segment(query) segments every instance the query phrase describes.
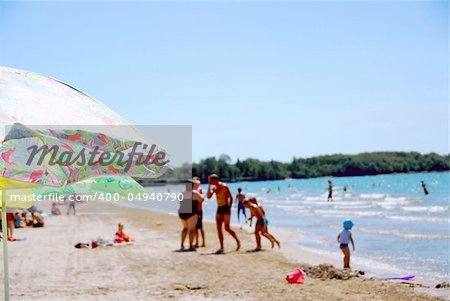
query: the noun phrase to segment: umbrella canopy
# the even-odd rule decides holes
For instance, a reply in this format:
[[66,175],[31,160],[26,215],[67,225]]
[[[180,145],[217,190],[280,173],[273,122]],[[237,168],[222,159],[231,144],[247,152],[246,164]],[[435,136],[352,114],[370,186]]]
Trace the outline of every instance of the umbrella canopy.
[[8,207],[19,208],[24,209],[29,208],[35,204],[35,201],[28,201],[28,198],[16,202],[11,200],[10,198],[5,197],[6,194],[9,195],[15,194],[21,196],[28,196],[33,194],[33,189],[41,187],[41,185],[19,181],[8,179],[0,176],[0,193],[2,200],[6,200],[5,204]]
[[[0,152],[0,184],[2,204],[3,249],[5,300],[9,300],[8,254],[6,234],[6,212],[7,199],[4,194],[14,191],[27,195],[34,193],[46,194],[55,189],[64,194],[69,193],[89,192],[95,189],[105,189],[115,191],[138,191],[141,186],[129,177],[135,175],[142,177],[157,177],[163,174],[170,166],[150,167],[144,164],[139,166],[135,164],[133,168],[124,168],[123,164],[113,161],[106,166],[102,164],[102,157],[94,158],[95,164],[75,164],[79,161],[69,162],[59,162],[56,167],[48,161],[34,162],[28,162],[30,146],[59,146],[68,154],[76,154],[87,148],[102,147],[102,152],[108,154],[122,152],[129,153],[129,147],[137,142],[148,145],[154,144],[127,121],[97,100],[61,81],[31,72],[4,67],[0,67],[0,141],[2,142]],[[31,207],[32,202],[8,202],[9,206],[19,208]],[[106,179],[97,177],[106,173],[116,174],[121,176]],[[37,183],[63,188],[38,187]],[[92,126],[102,126],[97,130],[92,130]]]
[[95,196],[102,201],[113,202],[124,200],[132,200],[137,195],[141,195],[146,192],[143,187],[133,179],[129,177],[119,176],[96,176],[68,185],[60,187],[47,186],[23,182],[0,177],[0,196],[5,195],[5,204],[7,208],[26,209],[30,208],[38,201],[37,197],[44,201],[57,201],[59,196],[77,194],[88,195],[92,196],[93,201]]
[[160,154],[165,156],[165,152],[154,144],[151,151],[147,152],[143,149],[144,145],[140,142],[114,138],[108,136],[102,133],[96,133],[79,130],[32,130],[20,124],[15,123],[11,128],[0,147],[0,168],[3,177],[27,182],[43,184],[53,186],[61,186],[79,181],[97,175],[108,174],[138,176],[142,178],[156,178],[160,176],[170,167],[163,163],[167,160],[157,160]]
[[[60,153],[67,151],[77,154],[84,149],[87,151],[98,146],[102,152],[113,154],[118,152],[129,153],[131,146],[137,143],[154,145],[150,140],[123,118],[97,100],[61,81],[35,73],[6,67],[0,67],[0,138],[3,142],[0,148],[0,169],[3,177],[25,182],[54,186],[62,186],[82,180],[104,174],[108,174],[154,178],[161,176],[171,166],[167,164],[163,166],[136,165],[126,167],[116,162],[109,164],[86,164],[82,166],[78,164],[58,164],[50,166],[48,161],[42,162],[38,165],[33,163],[27,164],[30,154],[28,147],[35,145],[39,147],[44,146],[58,146]],[[154,153],[165,149],[156,146]],[[89,181],[90,184],[95,183],[95,178]]]
[[86,126],[99,125],[120,125],[127,126],[125,133],[122,133],[122,138],[139,141],[146,140],[139,131],[123,118],[99,101],[91,97],[77,89],[59,80],[32,72],[9,68],[0,66],[0,127],[0,139],[3,139],[6,135],[4,126],[19,123],[29,126],[36,125],[52,125],[77,126],[77,129],[82,129]]

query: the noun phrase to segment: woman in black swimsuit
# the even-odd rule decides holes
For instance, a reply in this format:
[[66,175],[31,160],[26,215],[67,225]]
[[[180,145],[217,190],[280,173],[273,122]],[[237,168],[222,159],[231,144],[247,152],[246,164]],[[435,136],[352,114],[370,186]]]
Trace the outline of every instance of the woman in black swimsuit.
[[186,190],[183,194],[183,199],[180,203],[180,207],[178,211],[179,216],[183,227],[181,234],[181,250],[185,250],[184,245],[184,241],[189,233],[189,251],[195,251],[195,248],[193,244],[196,228],[198,216],[198,202],[200,197],[197,191],[192,191],[192,183],[189,181],[186,185]]

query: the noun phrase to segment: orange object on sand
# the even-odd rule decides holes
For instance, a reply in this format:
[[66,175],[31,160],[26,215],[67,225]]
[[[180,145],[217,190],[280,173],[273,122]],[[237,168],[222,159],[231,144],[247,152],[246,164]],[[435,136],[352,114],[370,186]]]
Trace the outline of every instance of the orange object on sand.
[[302,284],[305,282],[304,273],[301,269],[296,269],[286,276],[286,281],[287,279],[288,283],[295,284]]
[[122,232],[116,232],[114,242],[116,243],[131,242],[133,239],[129,236]]
[[115,234],[115,237],[114,242],[117,243],[130,242],[134,240],[129,236],[127,235],[123,232],[123,226],[120,222],[118,225],[118,230]]

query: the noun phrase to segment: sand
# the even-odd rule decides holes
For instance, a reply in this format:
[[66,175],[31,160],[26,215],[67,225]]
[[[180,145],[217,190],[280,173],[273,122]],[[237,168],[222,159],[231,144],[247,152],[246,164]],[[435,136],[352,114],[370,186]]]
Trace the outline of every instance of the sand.
[[[218,246],[214,224],[206,224],[207,247],[194,252],[176,252],[179,247],[180,224],[177,216],[98,203],[78,205],[79,216],[49,216],[46,220],[46,227],[37,229],[15,229],[15,236],[26,240],[9,244],[12,300],[171,300],[361,300],[445,300],[424,293],[414,286],[360,277],[335,277],[341,272],[328,265],[319,267],[313,266],[322,260],[313,254],[298,254],[306,263],[291,262],[278,249],[270,250],[268,243],[264,242],[265,252],[247,252],[255,247],[254,237],[245,230],[235,229],[242,241],[242,250],[234,252],[235,245],[231,237],[226,235],[226,255],[213,255]],[[99,237],[109,239],[113,237],[118,222],[125,223],[125,231],[137,240],[133,246],[108,247],[93,249],[77,249],[73,246],[78,242],[88,242]],[[288,285],[284,276],[296,267],[303,267],[309,275],[303,285]],[[282,248],[292,248],[288,242],[282,241]]]

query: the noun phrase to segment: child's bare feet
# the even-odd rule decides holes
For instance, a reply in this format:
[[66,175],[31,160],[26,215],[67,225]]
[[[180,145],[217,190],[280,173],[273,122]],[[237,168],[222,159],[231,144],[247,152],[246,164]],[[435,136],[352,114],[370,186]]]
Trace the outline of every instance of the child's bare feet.
[[239,250],[241,246],[240,242],[241,241],[237,240],[237,246],[236,251],[240,251]]
[[222,248],[218,250],[214,253],[217,254],[224,254],[224,250]]

